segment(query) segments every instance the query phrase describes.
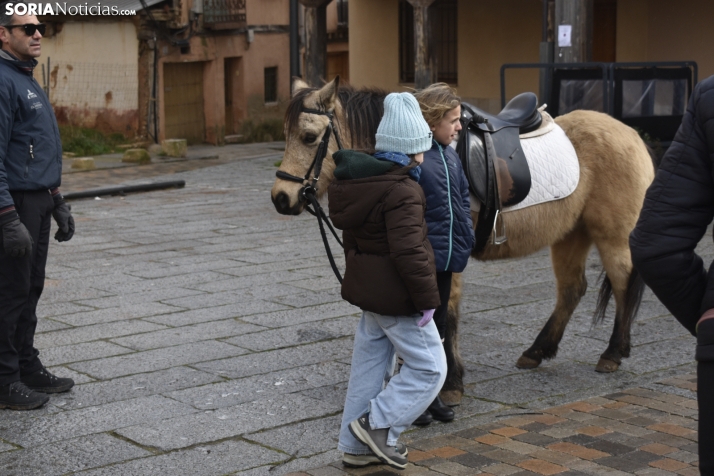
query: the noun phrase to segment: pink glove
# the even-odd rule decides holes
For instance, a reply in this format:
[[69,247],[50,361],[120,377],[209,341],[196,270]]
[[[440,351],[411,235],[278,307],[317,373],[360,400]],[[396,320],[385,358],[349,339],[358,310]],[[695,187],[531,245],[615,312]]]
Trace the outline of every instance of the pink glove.
[[431,309],[427,310],[421,311],[423,316],[418,323],[418,327],[423,327],[427,325],[433,318],[434,313],[436,309]]

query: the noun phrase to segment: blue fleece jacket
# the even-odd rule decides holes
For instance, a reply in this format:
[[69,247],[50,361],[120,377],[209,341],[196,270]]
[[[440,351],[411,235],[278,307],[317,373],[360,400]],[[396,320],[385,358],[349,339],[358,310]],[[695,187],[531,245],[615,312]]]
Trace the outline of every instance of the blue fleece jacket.
[[419,183],[422,187],[426,197],[427,209],[425,217],[428,228],[428,238],[434,251],[437,272],[449,271],[462,272],[466,266],[474,241],[468,184],[459,158],[453,148],[432,141],[432,149],[424,153],[424,160],[420,167],[422,171]]
[[0,209],[12,206],[13,201],[9,191],[26,191],[49,190],[59,186],[61,181],[62,157],[62,148],[59,131],[53,110],[45,93],[32,76],[32,70],[37,64],[36,59],[26,62],[20,61],[5,51],[0,50]]

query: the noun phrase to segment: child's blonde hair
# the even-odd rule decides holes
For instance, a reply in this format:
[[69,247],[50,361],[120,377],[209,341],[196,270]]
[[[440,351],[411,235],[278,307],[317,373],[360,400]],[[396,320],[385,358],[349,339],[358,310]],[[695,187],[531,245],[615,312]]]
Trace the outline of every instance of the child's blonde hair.
[[436,83],[414,93],[414,94],[419,103],[421,111],[426,121],[430,127],[435,126],[439,123],[448,112],[461,104],[461,98],[456,95],[456,90],[445,83]]

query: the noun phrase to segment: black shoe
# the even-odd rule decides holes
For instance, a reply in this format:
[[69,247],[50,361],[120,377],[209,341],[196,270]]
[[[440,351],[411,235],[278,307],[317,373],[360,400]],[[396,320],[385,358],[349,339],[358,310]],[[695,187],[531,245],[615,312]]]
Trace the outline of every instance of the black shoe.
[[43,393],[40,393],[28,388],[20,380],[9,384],[0,386],[0,408],[16,410],[30,410],[38,408],[42,406],[49,401],[49,396]]
[[384,463],[396,469],[405,469],[407,464],[407,458],[398,452],[397,447],[387,445],[387,439],[390,428],[378,429],[371,429],[369,421],[369,411],[349,424],[349,429],[353,436],[365,445],[367,445],[377,458]]
[[444,403],[438,395],[435,400],[431,403],[427,410],[435,420],[443,422],[447,422],[452,421],[455,417],[455,411]]
[[74,385],[74,381],[69,378],[60,378],[50,373],[45,367],[29,375],[21,376],[21,382],[29,388],[36,391],[44,393],[61,393],[70,390]]
[[[376,464],[382,464],[381,460],[373,454],[360,455],[356,455],[348,453],[343,453],[342,463],[345,467],[354,468],[358,468]],[[406,458],[408,454],[408,450],[405,444],[398,443],[396,447],[397,452]]]
[[426,426],[432,423],[434,419],[432,415],[429,410],[430,409],[426,409],[412,424],[418,426]]

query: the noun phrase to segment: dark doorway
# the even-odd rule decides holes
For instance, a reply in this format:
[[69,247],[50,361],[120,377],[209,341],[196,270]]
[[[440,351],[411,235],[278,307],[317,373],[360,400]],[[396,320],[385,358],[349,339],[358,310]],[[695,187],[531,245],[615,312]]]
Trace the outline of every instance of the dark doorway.
[[593,39],[592,60],[596,62],[616,62],[616,38],[617,16],[617,0],[595,0],[593,11]]

